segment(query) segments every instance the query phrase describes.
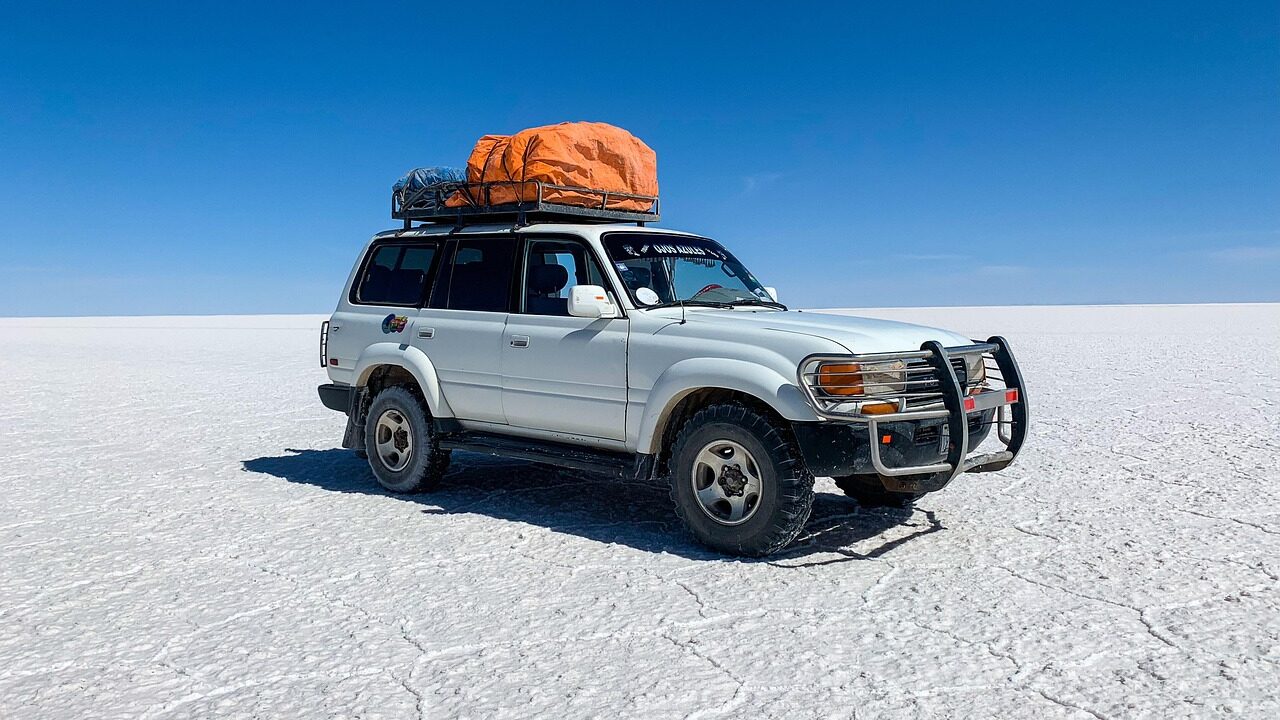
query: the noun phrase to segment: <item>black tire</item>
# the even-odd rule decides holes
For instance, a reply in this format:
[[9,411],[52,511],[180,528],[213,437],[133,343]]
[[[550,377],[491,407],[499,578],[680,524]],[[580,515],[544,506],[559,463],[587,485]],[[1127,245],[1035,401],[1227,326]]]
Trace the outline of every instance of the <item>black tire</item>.
[[909,507],[926,493],[895,492],[885,489],[878,475],[873,474],[861,475],[862,474],[833,478],[837,486],[848,496],[852,498],[865,507],[883,507],[904,508]]
[[[722,553],[754,557],[766,556],[785,547],[799,534],[810,516],[813,500],[813,477],[804,464],[788,428],[770,417],[745,406],[736,404],[716,404],[700,410],[689,419],[677,433],[670,462],[671,495],[677,513],[693,536],[703,545]],[[735,443],[747,452],[759,484],[752,510],[734,525],[715,519],[698,499],[697,458],[709,447],[721,441]]]
[[[373,399],[365,419],[365,438],[364,451],[374,475],[380,485],[388,491],[408,494],[428,491],[437,486],[448,468],[452,452],[440,449],[426,408],[414,393],[402,386],[393,386],[381,390]],[[385,416],[396,419],[407,440],[405,447],[409,449],[407,459],[391,455],[402,467],[395,467],[379,450],[379,421]],[[390,442],[395,443],[397,438],[392,437]]]

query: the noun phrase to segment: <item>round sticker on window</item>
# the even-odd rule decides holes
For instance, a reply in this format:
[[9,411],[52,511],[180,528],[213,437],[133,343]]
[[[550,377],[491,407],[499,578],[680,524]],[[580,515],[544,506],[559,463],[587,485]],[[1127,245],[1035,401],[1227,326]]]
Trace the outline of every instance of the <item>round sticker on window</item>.
[[646,305],[652,305],[660,303],[660,298],[655,291],[647,287],[642,287],[636,290],[636,297],[638,301]]

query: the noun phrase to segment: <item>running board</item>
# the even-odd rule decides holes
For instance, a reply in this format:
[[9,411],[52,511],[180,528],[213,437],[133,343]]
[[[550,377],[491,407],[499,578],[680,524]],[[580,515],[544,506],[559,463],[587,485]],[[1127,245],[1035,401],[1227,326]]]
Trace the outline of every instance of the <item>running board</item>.
[[482,454],[530,461],[590,472],[617,478],[635,478],[645,457],[634,454],[591,449],[573,445],[515,437],[473,432],[460,432],[440,437],[439,444],[440,448],[462,450]]

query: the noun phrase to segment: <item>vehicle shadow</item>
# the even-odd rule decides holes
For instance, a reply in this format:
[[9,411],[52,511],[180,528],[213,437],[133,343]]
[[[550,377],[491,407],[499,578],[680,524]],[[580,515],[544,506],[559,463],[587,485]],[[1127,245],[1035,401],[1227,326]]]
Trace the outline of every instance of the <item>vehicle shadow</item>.
[[[702,548],[686,534],[674,513],[665,485],[603,479],[592,474],[526,462],[455,451],[451,468],[437,489],[420,495],[395,495],[379,488],[366,462],[347,449],[285,450],[286,454],[242,461],[243,470],[336,492],[390,497],[419,505],[425,515],[474,514],[537,525],[603,543],[615,543],[650,552],[669,553],[688,558],[718,561],[739,561]],[[772,564],[788,567],[802,567],[878,557],[911,540],[944,529],[932,512],[908,509],[865,508],[843,495],[819,491],[815,498],[812,516],[804,531],[790,547],[766,560]],[[878,538],[895,527],[911,531],[877,543]],[[816,554],[835,554],[839,557],[800,563],[794,561]]]

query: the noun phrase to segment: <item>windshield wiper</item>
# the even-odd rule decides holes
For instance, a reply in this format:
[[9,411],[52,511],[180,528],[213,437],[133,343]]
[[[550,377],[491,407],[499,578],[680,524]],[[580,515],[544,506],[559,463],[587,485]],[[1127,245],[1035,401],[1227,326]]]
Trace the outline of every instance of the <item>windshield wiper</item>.
[[769,307],[779,309],[784,311],[789,310],[787,306],[781,303],[774,301],[767,301],[756,298],[748,298],[740,300],[736,300],[728,304],[732,306],[740,305]]
[[705,307],[709,307],[725,309],[729,309],[733,307],[733,303],[703,300],[683,300],[679,301],[667,302],[645,306],[644,309],[654,309],[686,306]]

